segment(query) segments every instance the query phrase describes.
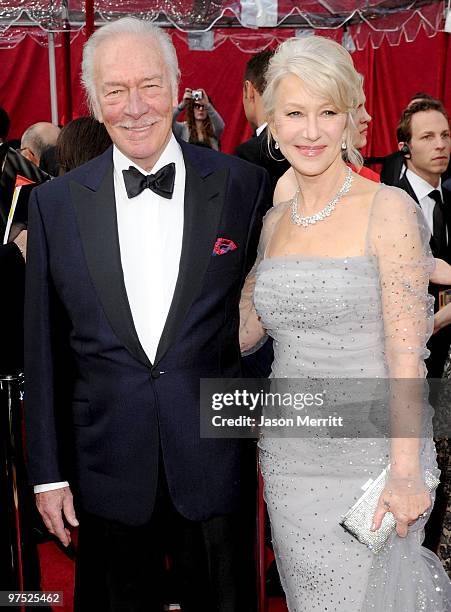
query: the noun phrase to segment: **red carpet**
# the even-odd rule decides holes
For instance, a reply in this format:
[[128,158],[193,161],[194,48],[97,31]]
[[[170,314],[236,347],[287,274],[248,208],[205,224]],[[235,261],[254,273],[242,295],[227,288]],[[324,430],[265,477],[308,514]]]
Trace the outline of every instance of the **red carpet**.
[[[73,606],[74,563],[60,551],[53,541],[38,545],[41,567],[41,578],[42,590],[47,591],[64,591],[63,607],[58,606],[54,608],[55,612],[72,612]],[[270,598],[268,612],[287,612],[287,608],[284,602],[281,598]]]
[[54,608],[55,611],[72,612],[73,608],[74,562],[61,552],[54,542],[48,542],[38,545],[41,569],[41,587],[43,591],[64,591],[63,599],[64,607],[59,606]]

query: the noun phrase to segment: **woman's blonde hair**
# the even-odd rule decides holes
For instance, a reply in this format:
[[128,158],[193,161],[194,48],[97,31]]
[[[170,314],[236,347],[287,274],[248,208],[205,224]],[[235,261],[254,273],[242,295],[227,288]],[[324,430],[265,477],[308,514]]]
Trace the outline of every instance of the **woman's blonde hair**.
[[357,108],[364,98],[361,75],[355,70],[350,54],[341,45],[330,39],[319,36],[310,36],[303,38],[290,38],[280,45],[270,61],[266,77],[267,84],[263,96],[263,102],[269,125],[273,122],[277,87],[283,78],[293,73],[301,80],[308,91],[330,100],[338,111],[347,115],[344,139],[346,146],[346,159],[359,169],[363,163],[363,158],[354,145],[358,135],[358,131],[355,119],[355,115]]

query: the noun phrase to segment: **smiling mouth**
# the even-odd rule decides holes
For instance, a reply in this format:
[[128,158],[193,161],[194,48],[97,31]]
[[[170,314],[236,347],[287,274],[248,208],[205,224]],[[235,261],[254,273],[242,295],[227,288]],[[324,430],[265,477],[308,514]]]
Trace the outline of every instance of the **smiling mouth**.
[[142,126],[137,126],[131,127],[127,126],[123,126],[126,130],[134,132],[139,132],[144,131],[150,128],[153,124],[148,124],[150,125]]
[[321,146],[297,146],[296,148],[305,156],[310,157],[314,157],[320,155],[326,148],[325,144]]

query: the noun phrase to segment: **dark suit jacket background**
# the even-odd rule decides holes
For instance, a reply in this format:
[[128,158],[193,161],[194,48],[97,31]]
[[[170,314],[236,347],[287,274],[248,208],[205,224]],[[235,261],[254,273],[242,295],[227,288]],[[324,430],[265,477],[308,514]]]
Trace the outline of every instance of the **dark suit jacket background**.
[[[200,439],[199,410],[199,379],[203,377],[237,377],[241,374],[238,336],[240,295],[244,277],[255,259],[262,217],[271,196],[266,172],[239,159],[181,142],[186,168],[184,227],[179,275],[171,306],[154,363],[150,363],[138,340],[127,298],[120,257],[113,180],[112,149],[83,166],[34,190],[30,203],[26,299],[26,413],[30,484],[55,482],[68,479],[58,460],[60,449],[54,423],[56,413],[68,407],[55,402],[54,393],[51,309],[56,303],[64,309],[69,326],[66,357],[76,362],[70,410],[75,438],[75,468],[82,509],[95,515],[133,525],[145,524],[151,516],[157,484],[160,447],[171,497],[179,513],[192,520],[201,520],[237,511],[246,493],[246,466],[241,460],[247,446],[240,439]],[[220,256],[211,256],[217,238],[231,238],[239,248]]]
[[9,244],[0,246],[0,281],[2,288],[0,303],[0,323],[1,327],[0,338],[0,374],[4,375],[11,374],[16,374],[23,371],[23,327],[24,305],[25,261],[18,247],[14,242]]
[[[8,217],[10,211],[17,175],[19,175],[32,181],[36,184],[42,183],[52,178],[37,166],[23,156],[20,152],[13,149],[6,145],[1,145],[0,150],[0,235],[3,239],[4,232],[6,228]],[[30,187],[23,191],[22,198],[27,192],[27,200],[26,204],[28,204],[28,197],[30,193]],[[25,208],[25,214],[20,215],[26,219],[27,215],[26,211],[27,207],[22,205],[21,209]]]
[[381,182],[387,185],[399,186],[399,182],[401,173],[401,169],[403,168],[405,159],[399,150],[391,154],[387,155],[384,159],[381,170],[380,177]]
[[[451,326],[447,326],[435,334],[431,336],[427,346],[432,353],[426,361],[426,365],[428,370],[428,378],[441,378],[450,347],[451,339]],[[451,192],[442,187],[443,196],[446,214],[446,222],[448,230],[448,249],[445,257],[443,257],[447,263],[451,264]],[[429,293],[434,296],[434,311],[437,312],[439,306],[438,297],[441,290],[447,289],[450,287],[430,283],[429,288]],[[405,175],[398,182],[397,186],[406,191],[418,204],[418,199],[410,183]],[[435,258],[439,256],[436,243],[433,236],[431,236],[430,243],[431,251]]]
[[235,150],[235,155],[240,158],[255,164],[266,169],[269,174],[273,193],[278,180],[288,169],[290,166],[288,162],[283,156],[280,151],[275,149],[272,143],[271,148],[272,158],[268,151],[267,126],[258,136],[254,137],[239,145]]

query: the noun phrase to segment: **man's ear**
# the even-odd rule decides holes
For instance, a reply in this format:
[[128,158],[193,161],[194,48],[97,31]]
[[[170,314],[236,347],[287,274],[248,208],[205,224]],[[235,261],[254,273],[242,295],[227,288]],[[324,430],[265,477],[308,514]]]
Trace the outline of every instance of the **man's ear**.
[[249,101],[254,101],[255,97],[255,89],[251,81],[247,80],[244,81],[243,90],[243,98]]

